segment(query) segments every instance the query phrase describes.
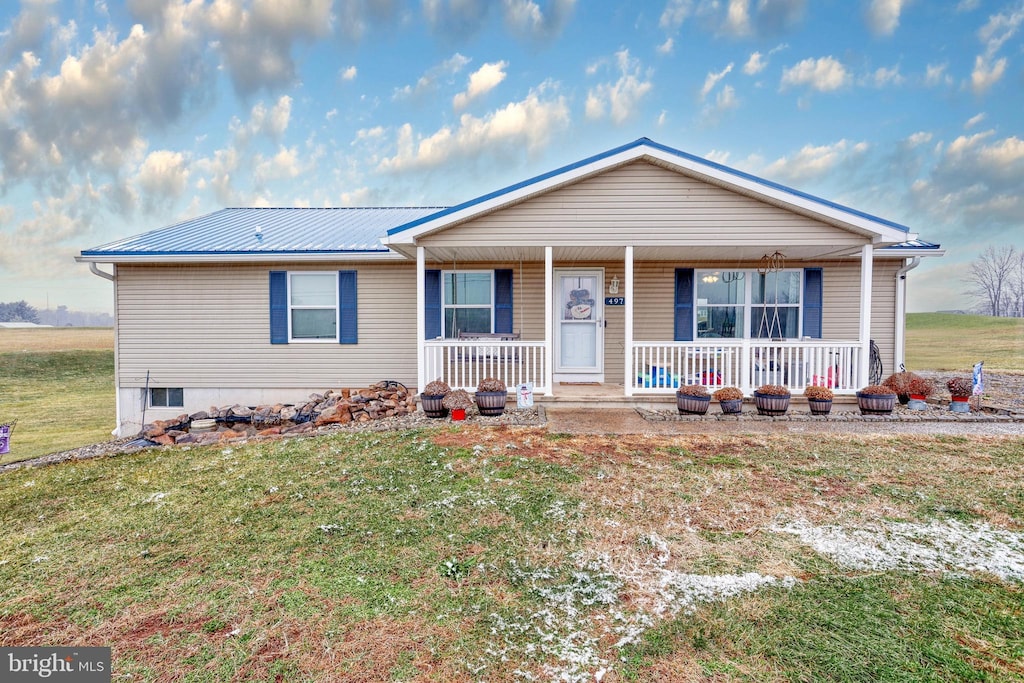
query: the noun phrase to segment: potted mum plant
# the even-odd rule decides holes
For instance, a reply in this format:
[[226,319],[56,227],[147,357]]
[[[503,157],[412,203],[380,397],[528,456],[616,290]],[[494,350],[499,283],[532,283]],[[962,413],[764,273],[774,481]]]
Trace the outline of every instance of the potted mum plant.
[[755,404],[759,414],[770,416],[780,416],[785,414],[790,404],[791,394],[787,387],[780,385],[767,384],[759,387],[754,393]]
[[951,402],[949,408],[952,412],[970,413],[970,407],[969,400],[973,392],[973,385],[971,379],[959,376],[954,377],[947,381],[946,385],[951,395]]
[[680,414],[705,415],[708,410],[711,398],[706,388],[700,384],[681,385],[677,390],[677,409]]
[[743,393],[739,388],[730,386],[718,389],[712,395],[714,400],[718,401],[723,414],[740,414],[742,410]]
[[927,399],[934,391],[934,383],[930,380],[923,378],[919,376],[915,376],[908,384],[908,409],[918,411],[927,409]]
[[477,406],[482,416],[500,416],[504,411],[507,398],[507,386],[502,380],[492,377],[486,377],[479,382],[475,396]]
[[445,397],[451,390],[449,385],[440,379],[428,383],[424,388],[420,395],[420,402],[426,416],[430,418],[442,418],[448,416],[448,408],[444,407],[442,402]]
[[888,415],[892,413],[897,399],[896,393],[888,387],[883,385],[868,385],[857,392],[858,405],[862,415]]
[[473,404],[473,399],[468,392],[462,389],[457,389],[445,395],[442,401],[444,408],[451,410],[453,420],[461,421],[466,419],[466,412]]
[[807,399],[809,408],[812,415],[823,416],[829,415],[832,408],[834,393],[829,387],[812,385],[805,388],[804,395]]
[[900,403],[904,405],[908,403],[911,385],[916,380],[921,380],[920,376],[915,373],[907,371],[901,371],[891,375],[882,382],[882,385],[892,390],[897,396]]

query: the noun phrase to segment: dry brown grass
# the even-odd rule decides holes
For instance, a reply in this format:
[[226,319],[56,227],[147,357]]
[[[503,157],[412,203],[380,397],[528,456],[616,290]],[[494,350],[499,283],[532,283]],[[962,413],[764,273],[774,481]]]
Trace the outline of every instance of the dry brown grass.
[[114,328],[54,328],[0,329],[0,354],[24,352],[46,352],[80,350],[114,350]]

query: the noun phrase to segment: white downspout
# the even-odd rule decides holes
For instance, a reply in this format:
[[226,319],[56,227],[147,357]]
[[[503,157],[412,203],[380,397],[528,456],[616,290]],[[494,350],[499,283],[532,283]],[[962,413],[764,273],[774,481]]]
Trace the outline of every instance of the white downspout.
[[902,268],[898,269],[895,275],[896,281],[896,301],[895,324],[894,357],[893,370],[897,372],[905,369],[905,318],[906,296],[906,274],[920,264],[921,257],[915,255]]
[[114,270],[112,274],[100,270],[95,262],[89,262],[89,271],[95,275],[113,283],[114,304],[113,308],[114,316],[114,323],[115,379],[114,383],[115,395],[115,416],[116,424],[115,428],[111,433],[115,436],[125,436],[121,433],[122,422],[120,396],[119,373],[119,353],[118,334],[119,330],[118,301],[118,293],[116,273],[116,265],[113,266]]
[[416,245],[416,331],[417,371],[417,391],[422,392],[427,382],[425,363],[426,355],[425,340],[425,249],[422,245]]

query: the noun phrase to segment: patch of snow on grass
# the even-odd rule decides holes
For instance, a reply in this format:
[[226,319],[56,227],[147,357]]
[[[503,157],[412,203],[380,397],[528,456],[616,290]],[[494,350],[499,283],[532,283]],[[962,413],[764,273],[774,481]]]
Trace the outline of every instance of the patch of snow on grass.
[[986,572],[1007,581],[1024,581],[1024,534],[994,528],[985,523],[967,524],[952,519],[927,523],[889,523],[872,528],[850,530],[835,526],[814,527],[804,519],[773,527],[773,531],[795,535],[817,552],[850,569],[875,571],[886,570],[949,572]]

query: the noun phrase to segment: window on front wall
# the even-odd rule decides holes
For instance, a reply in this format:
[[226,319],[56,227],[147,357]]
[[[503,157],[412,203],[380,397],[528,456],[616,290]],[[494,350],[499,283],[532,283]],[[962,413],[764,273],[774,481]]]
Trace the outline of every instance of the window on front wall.
[[289,273],[289,304],[290,336],[291,340],[337,340],[338,311],[337,307],[338,285],[337,274],[332,271],[322,273]]
[[754,270],[708,270],[695,272],[696,311],[696,338],[798,338],[800,333],[802,270],[787,270],[761,274]]
[[180,408],[184,406],[183,395],[183,388],[150,388],[150,392],[149,403],[150,407],[169,407]]
[[800,334],[800,312],[802,272],[791,270],[754,275],[752,294],[751,321],[751,336],[758,338],[798,338]]
[[494,310],[493,301],[493,271],[445,271],[442,275],[443,337],[448,338],[457,338],[460,332],[469,333],[491,333],[493,329]]

